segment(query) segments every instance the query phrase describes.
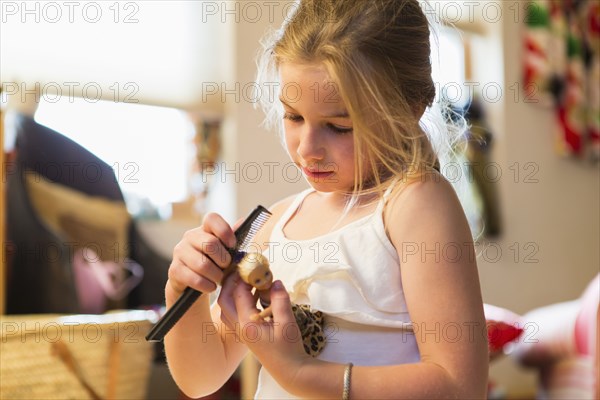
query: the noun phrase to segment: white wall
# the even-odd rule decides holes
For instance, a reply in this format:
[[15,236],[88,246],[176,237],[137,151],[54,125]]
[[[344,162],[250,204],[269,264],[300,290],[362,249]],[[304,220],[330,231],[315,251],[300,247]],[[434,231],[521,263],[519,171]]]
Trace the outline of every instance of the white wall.
[[[225,95],[225,118],[223,127],[224,147],[223,160],[211,201],[211,208],[220,212],[229,220],[234,221],[245,216],[259,204],[268,207],[275,202],[307,187],[304,179],[297,174],[281,144],[277,133],[260,127],[265,115],[260,109],[254,107],[255,98],[249,88],[256,80],[256,56],[260,48],[259,43],[270,27],[279,27],[284,20],[290,1],[283,1],[269,6],[259,2],[262,17],[257,19],[250,9],[245,13],[241,8],[239,22],[228,24],[228,35],[226,49],[223,58],[223,65],[226,70],[225,88],[232,91]],[[235,92],[240,94],[236,100]]]
[[98,100],[133,102],[182,108],[201,107],[204,113],[216,113],[222,111],[218,105],[201,100],[206,79],[221,80],[221,63],[216,62],[215,56],[222,45],[218,31],[221,24],[220,14],[212,15],[219,2],[181,1],[99,2],[58,2],[42,0],[34,2],[21,2],[3,1],[0,6],[2,13],[2,34],[0,38],[0,79],[6,93],[23,97],[34,97],[29,93],[36,89],[43,94],[60,97],[75,96],[94,102]]
[[[516,18],[514,2],[501,2],[504,17],[498,22],[487,26],[489,38],[482,39],[474,54],[479,65],[477,79],[483,84],[494,81],[501,83],[503,95],[498,103],[487,103],[495,139],[493,153],[494,161],[500,165],[503,175],[499,182],[503,221],[503,234],[478,262],[484,301],[510,309],[521,314],[537,307],[577,298],[591,279],[600,270],[600,176],[598,167],[583,161],[562,158],[555,150],[556,125],[553,112],[538,105],[526,103],[521,91],[516,99],[516,83],[522,89],[522,48],[523,12]],[[508,358],[492,365],[491,376],[514,393],[525,393],[531,390],[535,381],[534,373],[516,367],[512,359]],[[496,247],[502,250],[502,256],[495,263],[495,251]],[[515,163],[519,163],[520,177],[515,179]],[[529,173],[537,182],[527,183],[525,177]],[[531,255],[531,263],[525,263],[526,255]]]

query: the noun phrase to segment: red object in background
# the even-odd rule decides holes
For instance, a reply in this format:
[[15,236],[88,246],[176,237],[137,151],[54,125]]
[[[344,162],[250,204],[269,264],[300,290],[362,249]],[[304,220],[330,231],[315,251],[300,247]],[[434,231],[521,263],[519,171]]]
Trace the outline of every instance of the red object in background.
[[571,154],[579,155],[583,151],[582,134],[575,129],[568,119],[567,114],[568,111],[564,105],[560,105],[557,109],[557,113],[558,119],[563,131],[564,138],[564,142],[568,149]]
[[594,3],[590,6],[590,10],[588,16],[589,31],[597,36],[600,35],[600,4]]
[[504,322],[496,321],[488,321],[487,326],[489,347],[490,353],[498,352],[508,343],[518,338],[523,333],[523,328],[508,324]]

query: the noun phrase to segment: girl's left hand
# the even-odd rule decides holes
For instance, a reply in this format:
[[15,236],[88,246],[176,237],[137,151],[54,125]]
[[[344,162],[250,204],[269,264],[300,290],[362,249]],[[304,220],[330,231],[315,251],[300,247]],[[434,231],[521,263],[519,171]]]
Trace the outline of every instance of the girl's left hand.
[[254,321],[250,318],[259,312],[256,306],[256,301],[252,293],[252,287],[239,279],[232,279],[224,285],[219,303],[229,326],[234,326],[239,339],[249,348],[268,371],[282,386],[286,383],[293,383],[296,375],[304,363],[311,359],[304,351],[301,334],[292,311],[289,295],[280,280],[274,281],[270,291],[272,312],[274,316],[268,321]]

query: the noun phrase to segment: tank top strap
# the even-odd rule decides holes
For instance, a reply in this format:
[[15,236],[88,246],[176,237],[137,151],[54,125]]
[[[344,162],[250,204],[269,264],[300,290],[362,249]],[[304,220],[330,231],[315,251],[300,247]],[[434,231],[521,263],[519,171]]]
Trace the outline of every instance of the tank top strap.
[[375,214],[381,214],[383,211],[389,199],[391,194],[398,182],[399,182],[400,178],[394,178],[388,188],[385,191],[379,203],[375,212]]
[[292,216],[297,210],[308,195],[315,190],[312,188],[307,188],[307,189],[297,194],[296,196],[277,222],[273,229],[272,234],[278,234],[283,231],[283,228]]

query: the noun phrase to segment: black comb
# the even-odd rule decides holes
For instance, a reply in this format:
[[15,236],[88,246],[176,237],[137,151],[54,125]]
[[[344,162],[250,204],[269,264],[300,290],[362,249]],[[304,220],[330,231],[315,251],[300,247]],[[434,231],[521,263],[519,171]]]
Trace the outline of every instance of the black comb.
[[[187,287],[179,298],[175,303],[152,328],[146,337],[146,341],[158,342],[162,341],[164,337],[177,322],[199,297],[202,293],[194,289]],[[259,205],[255,208],[234,233],[236,238],[236,244],[234,248],[228,250],[232,256],[232,264],[237,264],[243,256],[248,245],[249,245],[256,234],[269,218],[271,214],[267,209]]]

